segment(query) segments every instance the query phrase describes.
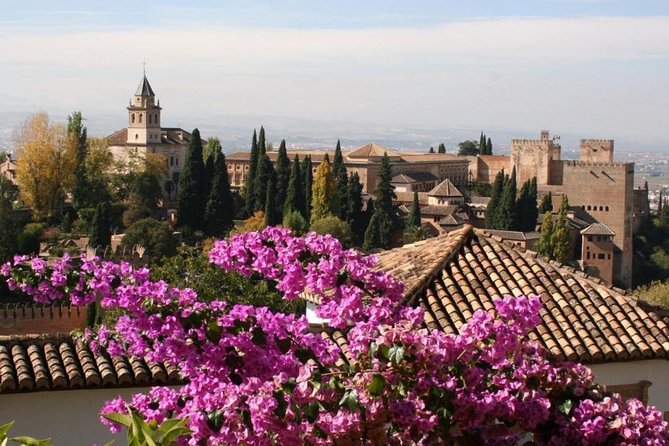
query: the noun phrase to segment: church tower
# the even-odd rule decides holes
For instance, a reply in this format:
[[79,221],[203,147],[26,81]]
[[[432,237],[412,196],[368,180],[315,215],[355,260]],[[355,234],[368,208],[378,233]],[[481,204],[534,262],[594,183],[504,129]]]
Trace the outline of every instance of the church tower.
[[155,95],[149,83],[145,73],[143,79],[128,106],[128,122],[127,143],[135,145],[160,144],[161,140],[160,116],[161,110],[159,100],[156,104]]

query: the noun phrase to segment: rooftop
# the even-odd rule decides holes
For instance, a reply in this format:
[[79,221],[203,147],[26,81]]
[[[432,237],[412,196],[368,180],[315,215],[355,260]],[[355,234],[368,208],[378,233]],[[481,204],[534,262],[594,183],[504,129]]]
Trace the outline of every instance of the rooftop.
[[615,236],[615,232],[609,228],[606,224],[600,223],[593,223],[579,233],[583,235],[600,235]]
[[462,193],[453,185],[449,179],[446,179],[431,189],[428,193],[429,196],[440,197],[463,197]]

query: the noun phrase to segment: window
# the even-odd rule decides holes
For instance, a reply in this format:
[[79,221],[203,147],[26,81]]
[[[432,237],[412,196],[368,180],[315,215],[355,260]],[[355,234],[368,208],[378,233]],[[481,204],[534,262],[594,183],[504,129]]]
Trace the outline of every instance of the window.
[[590,259],[590,253],[589,250],[586,254],[587,259]]
[[172,156],[170,156],[170,166],[174,166],[174,157]]
[[611,255],[609,252],[608,257],[609,261],[611,259]]
[[600,205],[599,207],[599,211],[603,211],[604,210],[603,206]]
[[603,260],[605,259],[605,254],[603,253],[599,253],[598,255],[598,259]]
[[151,124],[152,122],[152,116],[150,113],[148,116],[148,123]]
[[135,136],[135,140],[138,140],[138,135],[136,132]]
[[587,207],[588,212],[590,209],[591,211],[591,207],[589,204]]
[[140,125],[142,123],[143,115],[141,112],[139,115],[139,121]]
[[175,160],[175,163],[177,167],[179,164],[179,159],[178,156]]
[[609,211],[609,206],[605,206],[605,211],[609,212],[607,211]]
[[135,115],[133,112],[131,115],[131,123],[134,124],[135,122]]

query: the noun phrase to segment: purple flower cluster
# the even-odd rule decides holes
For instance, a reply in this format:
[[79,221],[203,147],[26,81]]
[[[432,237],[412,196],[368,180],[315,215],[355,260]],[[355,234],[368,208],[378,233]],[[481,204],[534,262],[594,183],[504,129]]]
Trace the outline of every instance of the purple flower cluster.
[[[294,238],[287,229],[270,227],[260,232],[241,234],[216,243],[210,254],[210,261],[224,269],[273,281],[286,299],[296,299],[305,291],[319,298],[318,315],[331,321],[331,327],[345,333],[347,344],[339,345],[326,336],[310,331],[306,318],[274,313],[265,308],[229,304],[221,300],[203,302],[193,290],[174,288],[165,283],[151,281],[147,270],[93,259],[62,259],[50,266],[38,259],[18,258],[0,268],[9,285],[43,303],[65,298],[82,305],[98,300],[104,308],[121,309],[122,315],[112,330],[102,326],[84,335],[92,345],[105,347],[112,355],[129,354],[177,366],[185,384],[177,389],[158,387],[125,401],[118,399],[108,402],[102,413],[136,411],[146,420],[160,422],[170,418],[187,418],[192,434],[179,442],[191,445],[293,445],[470,444],[515,445],[529,440],[538,445],[663,445],[669,443],[662,416],[657,410],[604,393],[594,382],[590,371],[579,364],[550,362],[541,347],[529,341],[526,334],[539,323],[539,297],[506,297],[496,302],[496,313],[477,311],[457,336],[424,328],[422,311],[402,304],[402,283],[387,274],[373,270],[375,259],[344,248],[335,238],[313,234]],[[113,430],[120,427],[103,419]]]

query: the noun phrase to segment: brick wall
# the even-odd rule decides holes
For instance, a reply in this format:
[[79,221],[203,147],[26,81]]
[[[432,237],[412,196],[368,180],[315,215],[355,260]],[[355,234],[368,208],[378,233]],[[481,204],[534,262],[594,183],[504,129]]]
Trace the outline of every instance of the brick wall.
[[32,306],[20,306],[12,308],[6,306],[0,309],[0,335],[48,334],[69,333],[74,330],[80,330],[86,327],[86,308],[62,306],[46,306],[42,307]]

